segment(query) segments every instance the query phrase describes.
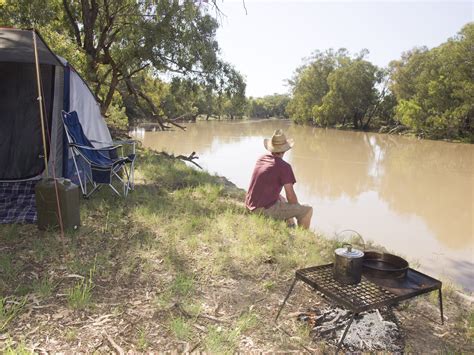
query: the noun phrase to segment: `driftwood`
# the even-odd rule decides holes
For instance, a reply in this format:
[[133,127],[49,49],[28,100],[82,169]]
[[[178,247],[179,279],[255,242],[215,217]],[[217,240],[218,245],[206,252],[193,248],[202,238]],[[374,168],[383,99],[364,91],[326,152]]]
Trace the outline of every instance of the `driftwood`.
[[173,159],[177,159],[190,162],[202,170],[203,169],[199,164],[194,161],[195,159],[199,159],[195,152],[192,152],[189,156],[181,155],[175,156],[174,154],[170,154],[166,152],[162,151],[160,154],[168,158]]
[[408,129],[406,126],[402,125],[397,125],[388,132],[389,136],[390,134],[394,134]]

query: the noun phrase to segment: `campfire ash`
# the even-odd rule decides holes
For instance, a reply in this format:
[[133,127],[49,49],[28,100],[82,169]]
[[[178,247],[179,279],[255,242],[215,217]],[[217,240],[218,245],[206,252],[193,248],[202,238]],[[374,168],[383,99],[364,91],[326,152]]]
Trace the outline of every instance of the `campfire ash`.
[[[357,316],[350,327],[344,340],[343,347],[352,351],[372,351],[376,350],[395,351],[399,351],[403,350],[402,338],[398,327],[396,323],[385,319],[390,318],[394,318],[393,314],[387,314],[384,318],[378,310],[365,312]],[[312,310],[298,315],[298,320],[307,322],[312,328],[312,333],[315,338],[319,339],[323,338],[330,343],[336,344],[340,338],[350,320],[351,315],[348,311],[338,308],[329,307],[321,310]]]

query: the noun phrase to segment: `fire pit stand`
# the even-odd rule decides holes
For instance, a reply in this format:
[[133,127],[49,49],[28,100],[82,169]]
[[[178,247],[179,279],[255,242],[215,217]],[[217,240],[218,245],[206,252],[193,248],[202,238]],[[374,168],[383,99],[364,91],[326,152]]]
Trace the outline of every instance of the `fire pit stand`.
[[354,285],[349,285],[341,284],[333,278],[333,263],[329,264],[297,270],[292,284],[281,306],[275,319],[276,323],[281,312],[292,292],[297,281],[300,280],[326,296],[330,300],[350,311],[351,317],[337,344],[337,350],[340,348],[354,319],[359,313],[370,310],[392,305],[398,302],[412,298],[416,296],[438,290],[439,296],[439,305],[441,317],[441,324],[444,324],[441,284],[441,282],[429,276],[409,268],[406,277],[402,279],[385,279],[369,278],[363,275],[361,282]]

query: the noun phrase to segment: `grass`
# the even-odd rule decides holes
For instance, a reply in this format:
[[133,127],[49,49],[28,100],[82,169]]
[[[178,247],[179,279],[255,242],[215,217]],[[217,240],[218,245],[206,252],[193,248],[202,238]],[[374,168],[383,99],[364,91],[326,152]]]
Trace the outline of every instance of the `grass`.
[[272,280],[267,280],[263,282],[262,283],[262,288],[267,291],[272,291],[276,286],[275,282]]
[[7,297],[1,298],[0,296],[0,332],[3,332],[11,321],[17,317],[21,312],[27,301],[27,296],[20,299],[8,298]]
[[217,354],[233,354],[238,345],[237,341],[240,334],[238,330],[228,330],[224,328],[216,326],[209,326],[207,334],[204,340],[205,349],[210,353]]
[[[50,316],[60,313],[57,306],[63,307],[65,293],[67,306],[73,310],[74,316],[81,315],[81,322],[91,322],[108,313],[107,331],[115,326],[121,328],[114,333],[108,333],[118,342],[122,339],[136,347],[141,352],[152,350],[174,351],[185,343],[200,344],[196,350],[211,353],[230,353],[241,351],[240,340],[258,337],[258,346],[281,352],[301,350],[295,342],[275,331],[272,325],[274,314],[272,307],[281,302],[295,269],[330,262],[335,248],[341,244],[301,229],[288,229],[285,223],[246,213],[242,203],[244,195],[239,189],[223,186],[220,178],[187,167],[182,163],[145,151],[140,151],[136,190],[125,199],[118,199],[105,188],[81,204],[81,228],[67,234],[62,242],[57,231],[37,231],[35,226],[0,226],[0,240],[9,251],[0,255],[0,294],[5,295],[1,304],[0,319],[4,325],[0,332],[17,330],[16,341],[24,330],[23,323],[14,323],[23,309],[20,293],[47,307],[32,312],[30,322],[33,329],[43,318],[37,316],[43,312]],[[41,328],[41,339],[49,336],[57,340],[62,349],[87,343],[96,333],[87,333],[88,327],[75,328],[68,318],[50,321],[48,329]],[[464,335],[472,335],[472,316],[467,314],[458,322]],[[299,344],[308,344],[307,328],[294,328]],[[90,349],[78,349],[78,352],[94,352]],[[443,297],[451,294],[443,288]],[[76,275],[86,276],[78,281]],[[212,317],[226,320],[216,322]]]
[[15,343],[10,339],[7,340],[5,348],[2,350],[2,354],[7,355],[29,355],[34,353],[34,352],[28,349],[23,340],[19,343]]
[[149,346],[148,335],[147,330],[141,327],[140,327],[137,332],[137,341],[136,339],[137,346],[140,351],[145,351],[148,347]]
[[56,285],[51,278],[47,277],[44,278],[35,280],[32,286],[33,292],[42,298],[47,298],[51,296],[56,286]]
[[254,329],[258,324],[258,320],[257,316],[254,312],[250,311],[246,312],[240,316],[236,323],[236,327],[235,329],[240,333],[245,333],[250,330]]
[[83,309],[89,307],[91,304],[92,295],[92,291],[94,287],[93,278],[95,270],[95,266],[89,270],[89,278],[84,278],[74,284],[73,287],[68,290],[67,295],[67,302],[69,306],[74,309]]
[[171,288],[172,288],[172,292],[177,295],[182,297],[186,297],[193,291],[194,287],[194,282],[192,278],[190,276],[182,274],[178,274],[173,281]]
[[[174,304],[181,304],[185,305],[192,294],[194,290],[194,281],[192,277],[188,275],[184,274],[178,273],[173,279],[170,285],[164,290],[157,295],[154,300],[154,303],[158,310],[163,310],[168,308]],[[193,307],[197,307],[194,304]]]
[[75,329],[71,328],[73,329],[68,329],[65,333],[65,340],[68,342],[72,342],[76,340],[78,336],[78,332],[77,329]]
[[4,254],[0,255],[0,269],[3,277],[7,280],[11,280],[15,278],[17,272],[15,267],[13,263],[12,256],[7,254]]
[[470,310],[467,319],[467,335],[468,339],[474,340],[474,310]]
[[192,328],[189,322],[185,319],[181,317],[177,317],[170,320],[169,327],[174,336],[178,339],[183,341],[188,340],[191,338],[192,334]]

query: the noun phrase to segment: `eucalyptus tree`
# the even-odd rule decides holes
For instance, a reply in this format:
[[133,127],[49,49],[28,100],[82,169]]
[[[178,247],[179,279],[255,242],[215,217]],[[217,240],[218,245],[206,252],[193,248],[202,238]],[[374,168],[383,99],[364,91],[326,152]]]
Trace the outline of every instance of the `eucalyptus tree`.
[[288,118],[287,114],[286,109],[290,100],[289,95],[285,94],[272,94],[274,95],[269,95],[259,98],[250,98],[248,103],[247,110],[247,116],[255,118],[268,118],[272,117],[279,118]]
[[223,86],[223,91],[226,100],[224,106],[224,112],[228,115],[230,119],[238,118],[242,118],[245,113],[246,108],[247,104],[247,100],[245,95],[246,85],[244,78],[239,72],[232,68],[230,68],[227,76],[227,80],[222,82]]
[[421,135],[437,138],[445,137],[449,138],[462,137],[474,142],[474,23],[467,23],[457,35],[441,45],[430,50],[426,47],[416,48],[403,54],[402,58],[390,64],[392,70],[391,81],[391,88],[397,98],[396,117],[402,123]]
[[309,123],[313,122],[313,107],[316,105],[321,105],[323,98],[329,90],[329,85],[327,80],[330,73],[350,59],[347,49],[340,49],[336,51],[330,49],[324,52],[315,51],[310,58],[305,59],[306,63],[297,69],[292,79],[288,80],[291,90],[291,94],[292,98],[287,107],[287,113],[295,122],[302,123]]
[[367,128],[372,118],[376,114],[380,97],[386,96],[385,90],[379,92],[377,87],[384,77],[384,72],[363,58],[369,53],[366,49],[351,57],[346,49],[341,49],[337,51],[329,50],[325,52],[316,52],[302,67],[298,68],[293,79],[289,81],[292,88],[292,97],[287,107],[287,111],[291,118],[297,122],[306,123],[313,123],[323,126],[345,125],[350,123],[356,128]]
[[348,122],[352,122],[353,127],[357,129],[361,128],[367,129],[377,105],[379,95],[376,85],[381,82],[383,73],[376,66],[365,60],[360,59],[352,60],[330,73],[327,79],[329,90],[321,100],[321,104],[313,106],[312,112],[315,122],[320,125],[327,126],[332,126],[338,124],[344,125]]
[[[106,114],[116,95],[119,88],[125,88],[140,106],[143,112],[155,116],[163,129],[167,127],[166,122],[173,122],[162,117],[156,103],[134,82],[133,78],[148,67],[154,77],[164,73],[183,76],[200,83],[214,83],[223,77],[226,66],[217,58],[218,46],[215,38],[218,22],[215,13],[219,11],[214,1],[206,2],[197,2],[189,0],[47,0],[4,0],[0,5],[0,25],[10,25],[22,27],[35,27],[50,33],[59,34],[73,43],[84,58],[83,74],[98,98],[103,114]],[[49,42],[53,48],[60,43]],[[74,62],[74,58],[65,58]]]

